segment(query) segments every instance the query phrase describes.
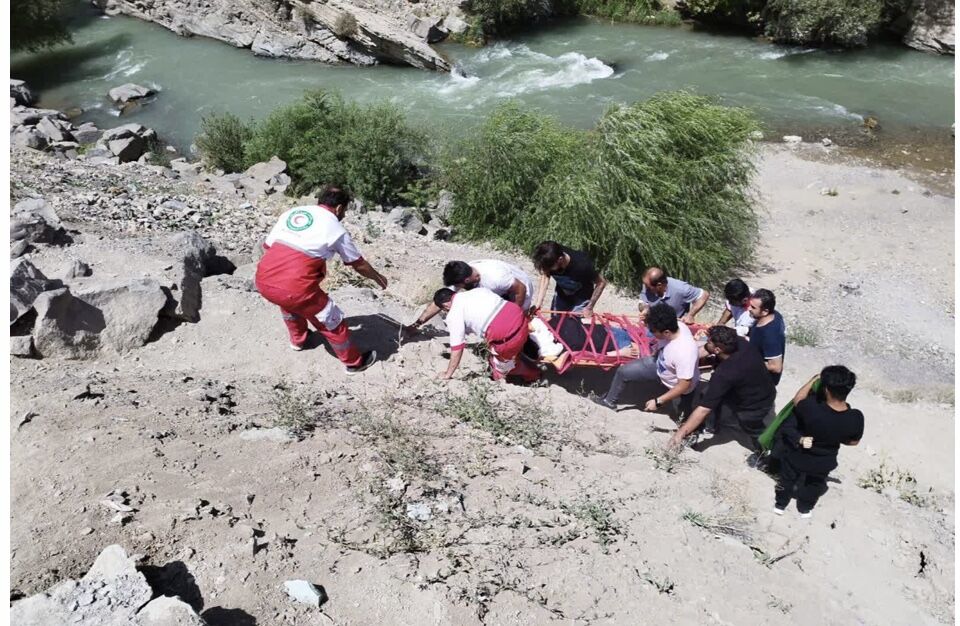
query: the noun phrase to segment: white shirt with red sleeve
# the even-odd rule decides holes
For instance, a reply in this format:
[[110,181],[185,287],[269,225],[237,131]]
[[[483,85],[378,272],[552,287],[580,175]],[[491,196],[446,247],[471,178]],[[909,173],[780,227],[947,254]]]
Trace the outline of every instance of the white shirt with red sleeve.
[[445,323],[450,334],[449,338],[451,350],[462,350],[465,345],[466,334],[473,334],[483,337],[490,324],[506,303],[501,297],[488,289],[480,287],[469,290],[457,292],[453,298],[450,310],[446,317]]
[[360,252],[331,209],[321,205],[295,207],[283,213],[267,237],[265,244],[266,252],[258,264],[257,280],[298,293],[308,293],[319,288],[318,284],[326,275],[326,262],[336,254],[348,265],[353,265],[363,260]]

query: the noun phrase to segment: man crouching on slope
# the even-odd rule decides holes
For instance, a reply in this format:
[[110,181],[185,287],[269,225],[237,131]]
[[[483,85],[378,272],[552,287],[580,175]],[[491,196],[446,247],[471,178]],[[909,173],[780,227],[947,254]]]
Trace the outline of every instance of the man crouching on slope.
[[321,334],[350,373],[363,371],[376,361],[376,352],[372,350],[362,354],[351,342],[349,330],[343,319],[343,313],[319,286],[326,275],[326,262],[336,254],[359,274],[374,281],[384,290],[388,281],[365,260],[340,222],[344,216],[351,197],[339,188],[329,187],[319,196],[319,206],[300,206],[284,212],[268,236],[264,245],[266,252],[258,264],[255,281],[260,294],[267,300],[280,307],[284,322],[289,331],[291,349],[302,350],[308,338],[308,320]]
[[440,374],[440,379],[450,379],[460,364],[465,346],[465,334],[472,333],[482,337],[489,345],[493,380],[500,380],[509,375],[516,375],[528,383],[537,380],[540,374],[539,370],[522,360],[521,351],[529,336],[528,321],[524,312],[516,303],[505,300],[489,289],[478,287],[470,290],[455,292],[448,288],[439,289],[434,295],[434,304],[447,313],[445,322],[450,334],[451,358],[446,371]]

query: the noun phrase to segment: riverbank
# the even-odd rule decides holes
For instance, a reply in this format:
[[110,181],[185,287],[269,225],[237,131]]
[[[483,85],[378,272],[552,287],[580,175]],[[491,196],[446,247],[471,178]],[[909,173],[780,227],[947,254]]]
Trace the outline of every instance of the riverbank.
[[[35,593],[66,577],[78,578],[106,545],[120,542],[139,562],[155,590],[185,599],[213,626],[254,622],[265,626],[331,619],[337,623],[462,624],[630,621],[641,611],[655,620],[688,623],[953,623],[954,469],[952,372],[954,359],[953,202],[889,170],[868,167],[837,149],[846,164],[818,162],[817,147],[764,148],[757,180],[762,215],[757,268],[743,276],[751,286],[774,289],[791,333],[779,403],[825,363],[844,362],[857,372],[859,384],[849,400],[868,416],[862,444],[842,451],[836,478],[811,520],[772,516],[772,479],[743,465],[747,452],[732,440],[665,465],[655,452],[667,439],[670,419],[629,406],[616,413],[597,408],[582,395],[610,381],[575,371],[541,389],[486,384],[479,359],[467,353],[461,378],[447,382],[431,378],[443,365],[442,327],[401,345],[381,313],[401,322],[415,318],[446,260],[499,257],[533,270],[525,257],[404,232],[379,213],[351,214],[346,222],[365,254],[391,281],[384,293],[334,267],[328,281],[362,347],[377,347],[384,360],[360,376],[349,377],[323,349],[290,352],[277,311],[250,288],[255,240],[290,201],[241,205],[197,180],[171,178],[150,165],[94,166],[22,150],[11,154],[13,202],[35,192],[57,210],[74,239],[68,247],[41,245],[28,258],[50,276],[68,261],[86,261],[96,280],[162,271],[168,263],[140,241],[190,221],[167,222],[150,208],[162,198],[182,198],[203,216],[203,233],[238,266],[233,275],[203,278],[200,322],[175,325],[138,350],[81,361],[11,359],[11,572],[14,597]],[[320,610],[292,603],[281,589],[287,579],[306,579],[323,586],[329,599]],[[298,439],[262,431],[286,420],[298,405],[319,427]],[[911,298],[891,315],[890,276],[911,276]],[[454,400],[471,393],[470,403],[503,421],[465,421]],[[601,299],[605,310],[634,310],[635,301],[611,290]],[[99,502],[113,490],[135,511],[120,516]],[[497,430],[499,423],[525,428],[521,446],[514,430]],[[895,469],[909,473],[916,483],[897,483]]]

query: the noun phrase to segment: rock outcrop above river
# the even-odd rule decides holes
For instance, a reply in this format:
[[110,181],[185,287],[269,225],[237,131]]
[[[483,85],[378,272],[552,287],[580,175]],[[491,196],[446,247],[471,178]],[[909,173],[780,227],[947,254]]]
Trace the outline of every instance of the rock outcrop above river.
[[229,2],[225,0],[161,0],[145,3],[134,0],[92,0],[108,15],[124,14],[157,23],[179,34],[210,37],[241,48],[249,48],[257,55],[363,65],[385,63],[402,64],[430,70],[449,71],[451,64],[426,42],[439,40],[444,18],[460,14],[456,4],[432,6],[429,10],[436,12],[435,20],[428,19],[425,8],[417,11],[433,28],[411,30],[408,26],[409,17],[414,14],[405,2],[396,4],[347,2],[340,0],[328,0],[322,3],[296,0],[279,0],[269,3],[244,0]]
[[953,0],[914,0],[908,15],[910,25],[903,38],[905,44],[918,50],[943,54],[955,54],[955,6]]

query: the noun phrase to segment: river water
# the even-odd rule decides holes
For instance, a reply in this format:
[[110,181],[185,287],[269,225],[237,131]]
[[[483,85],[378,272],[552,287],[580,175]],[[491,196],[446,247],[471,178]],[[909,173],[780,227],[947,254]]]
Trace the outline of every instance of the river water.
[[[877,117],[886,132],[947,137],[954,118],[954,57],[937,57],[897,46],[878,45],[862,51],[835,51],[774,45],[740,36],[699,32],[684,28],[643,27],[580,19],[479,49],[444,43],[439,48],[458,65],[454,74],[440,74],[393,66],[363,68],[257,58],[248,51],[207,39],[179,37],[159,26],[128,17],[105,18],[85,8],[72,24],[74,43],[44,53],[13,55],[10,76],[27,80],[40,95],[40,106],[63,109],[82,109],[80,120],[91,120],[105,128],[130,120],[155,128],[168,142],[188,147],[204,114],[218,109],[257,119],[315,87],[339,90],[346,98],[366,102],[387,99],[406,109],[410,119],[442,133],[461,134],[500,101],[515,98],[553,114],[568,123],[587,128],[613,103],[638,101],[662,90],[684,88],[719,97],[723,103],[752,107],[774,133],[814,128],[819,132],[856,133],[866,115]],[[160,92],[156,100],[118,120],[106,96],[108,89],[128,81],[156,87]]]

